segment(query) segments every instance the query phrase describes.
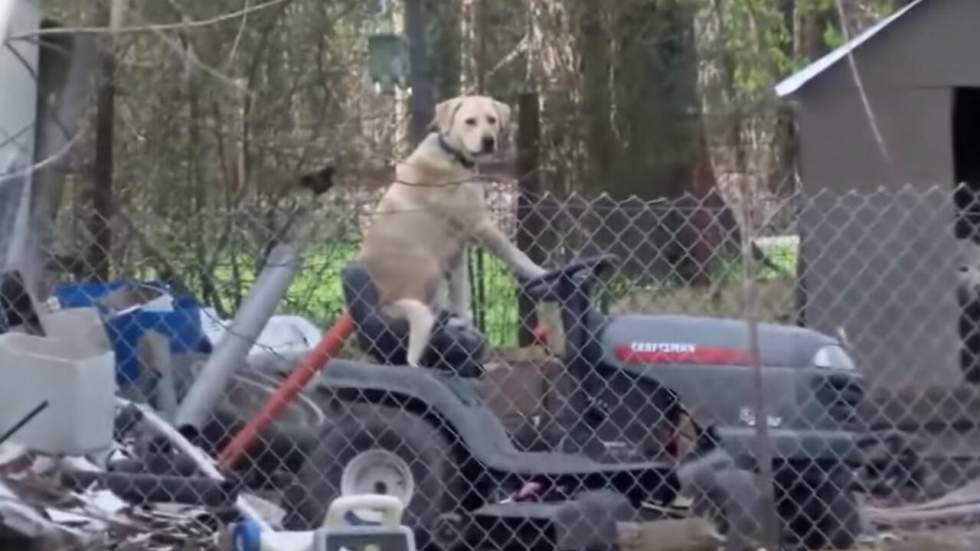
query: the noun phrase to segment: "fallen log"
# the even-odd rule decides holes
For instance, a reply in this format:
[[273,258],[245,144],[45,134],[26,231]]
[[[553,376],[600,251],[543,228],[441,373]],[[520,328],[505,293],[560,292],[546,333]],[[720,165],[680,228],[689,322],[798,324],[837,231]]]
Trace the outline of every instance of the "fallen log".
[[617,522],[618,548],[622,551],[716,551],[725,540],[713,523],[705,519],[693,517],[681,519],[669,519],[647,522]]

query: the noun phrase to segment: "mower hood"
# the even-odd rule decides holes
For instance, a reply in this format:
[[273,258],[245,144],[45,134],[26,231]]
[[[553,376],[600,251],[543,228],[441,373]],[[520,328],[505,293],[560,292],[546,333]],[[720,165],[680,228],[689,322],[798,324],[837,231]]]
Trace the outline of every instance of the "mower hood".
[[[749,350],[748,326],[743,320],[673,315],[622,315],[610,320],[601,337],[605,362],[615,365],[640,367],[661,364],[678,364],[751,366]],[[829,347],[844,353],[839,340],[807,328],[761,323],[758,327],[760,357],[762,365],[770,367],[816,367],[815,360],[821,350]]]

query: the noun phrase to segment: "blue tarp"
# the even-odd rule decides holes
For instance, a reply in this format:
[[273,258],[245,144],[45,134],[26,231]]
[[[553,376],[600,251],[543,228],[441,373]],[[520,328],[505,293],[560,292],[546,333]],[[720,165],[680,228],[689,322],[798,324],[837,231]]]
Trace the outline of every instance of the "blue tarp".
[[169,296],[169,287],[160,281],[139,282],[130,280],[119,280],[107,283],[87,282],[61,284],[55,288],[53,294],[62,308],[70,308],[94,306],[99,309],[105,322],[109,338],[115,352],[117,365],[117,380],[121,386],[131,384],[139,378],[139,364],[137,353],[138,342],[146,331],[153,330],[169,338],[171,354],[183,354],[193,352],[210,353],[211,344],[202,330],[200,318],[200,305],[192,296],[172,296],[172,309],[145,308],[141,305],[125,310],[121,314],[99,302],[110,294],[125,289],[152,289]]

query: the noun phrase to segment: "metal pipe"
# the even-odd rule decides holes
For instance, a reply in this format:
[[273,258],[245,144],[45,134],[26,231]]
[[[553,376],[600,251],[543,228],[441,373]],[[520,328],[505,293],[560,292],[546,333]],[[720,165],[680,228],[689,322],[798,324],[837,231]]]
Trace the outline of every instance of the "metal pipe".
[[[134,403],[117,396],[116,401],[122,408],[132,407],[138,410],[142,415],[143,421],[153,430],[170,441],[181,452],[194,461],[199,470],[207,477],[217,481],[222,481],[226,479],[214,464],[212,459],[201,450],[190,442],[172,426],[165,421],[150,408],[143,405]],[[234,503],[236,508],[245,518],[255,521],[262,531],[271,529],[260,513],[239,495]]]
[[177,385],[173,362],[169,348],[169,342],[165,336],[153,329],[145,333],[138,343],[139,357],[145,363],[144,367],[157,373],[154,382],[155,400],[158,410],[162,412],[166,420],[173,422],[176,416],[178,409]]
[[240,483],[228,480],[221,481],[199,476],[194,477],[122,472],[98,472],[75,470],[66,470],[61,473],[61,482],[74,489],[86,488],[95,483],[100,484],[125,501],[135,504],[156,503],[174,503],[215,507],[226,507],[234,504],[238,496]]
[[287,243],[279,243],[272,250],[263,269],[244,302],[237,312],[231,325],[226,331],[185,396],[178,410],[175,425],[182,431],[194,434],[200,430],[217,404],[236,370],[245,363],[246,356],[257,340],[302,264],[297,248]]
[[308,352],[300,364],[279,386],[266,402],[261,409],[232,439],[220,453],[219,462],[224,469],[231,469],[254,443],[266,426],[276,419],[289,403],[305,386],[309,380],[339,352],[347,339],[354,331],[353,319],[345,311],[334,323],[314,349]]
[[48,407],[49,403],[46,399],[29,412],[8,430],[0,436],[0,445],[11,437],[39,413]]

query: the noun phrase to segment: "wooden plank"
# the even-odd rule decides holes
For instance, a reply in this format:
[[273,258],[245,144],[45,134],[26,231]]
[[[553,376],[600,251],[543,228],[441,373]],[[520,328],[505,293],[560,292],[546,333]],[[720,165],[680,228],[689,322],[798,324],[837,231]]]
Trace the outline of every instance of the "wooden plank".
[[667,519],[649,522],[617,522],[617,538],[620,551],[716,551],[724,541],[714,524],[705,519],[696,517],[681,519]]

